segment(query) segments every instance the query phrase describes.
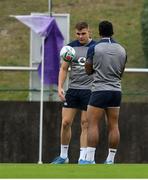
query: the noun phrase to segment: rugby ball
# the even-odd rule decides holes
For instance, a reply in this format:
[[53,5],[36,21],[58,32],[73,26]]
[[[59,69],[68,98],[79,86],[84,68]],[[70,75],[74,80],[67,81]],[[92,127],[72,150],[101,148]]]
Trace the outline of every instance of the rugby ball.
[[60,52],[60,56],[64,61],[69,62],[73,61],[75,59],[76,53],[73,47],[69,46],[63,46],[63,47]]

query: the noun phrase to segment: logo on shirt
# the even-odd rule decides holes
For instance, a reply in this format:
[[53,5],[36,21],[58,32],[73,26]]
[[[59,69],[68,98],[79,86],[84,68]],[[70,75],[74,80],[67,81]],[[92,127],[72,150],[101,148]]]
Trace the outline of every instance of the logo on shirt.
[[64,105],[67,106],[68,105],[67,102],[64,102]]
[[80,57],[78,60],[79,65],[84,66],[86,61],[86,58],[84,57]]

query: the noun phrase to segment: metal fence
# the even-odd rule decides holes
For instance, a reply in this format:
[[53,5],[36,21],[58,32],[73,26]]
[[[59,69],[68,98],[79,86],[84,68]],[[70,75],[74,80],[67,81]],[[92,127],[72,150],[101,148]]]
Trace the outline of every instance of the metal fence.
[[[0,99],[3,100],[15,100],[32,101],[31,96],[32,94],[36,94],[36,98],[40,96],[40,86],[38,86],[34,88],[32,88],[30,80],[30,74],[33,72],[37,72],[37,67],[13,66],[0,66],[0,73],[3,73],[3,76],[1,76],[1,82],[4,75],[6,77],[6,73],[10,73],[9,77],[6,79],[10,81],[6,84],[4,79],[0,84]],[[138,96],[143,96],[143,99],[145,99],[144,95],[148,97],[148,86],[146,82],[147,78],[148,68],[125,68],[125,75],[123,76],[128,76],[132,79],[125,80],[127,79],[126,77],[124,81],[123,79],[123,84],[125,84],[123,87],[123,93],[125,96],[125,99],[127,99],[126,96],[130,96],[133,101],[133,95]],[[56,85],[54,86],[50,86],[48,89],[46,85],[46,87],[44,90],[44,97],[46,94],[46,98],[43,100],[45,101],[59,101],[57,90],[57,86]],[[12,75],[18,73],[20,74],[14,76],[20,76],[18,75],[23,73],[23,74],[27,73],[26,80],[19,79],[19,77],[17,79],[25,84],[22,85],[22,84],[18,82],[17,86],[15,88],[15,79],[13,83],[12,80]],[[140,83],[136,81],[138,78],[141,79]],[[144,76],[142,78],[139,76]],[[143,85],[137,85],[140,84],[141,83]],[[141,99],[141,97],[138,98]]]

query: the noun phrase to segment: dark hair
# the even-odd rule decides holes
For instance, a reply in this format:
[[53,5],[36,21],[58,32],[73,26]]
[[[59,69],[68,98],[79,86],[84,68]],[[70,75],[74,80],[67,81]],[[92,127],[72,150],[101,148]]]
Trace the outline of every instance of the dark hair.
[[81,30],[85,28],[87,28],[85,29],[89,28],[88,24],[85,22],[80,22],[76,24],[75,27],[77,30]]
[[113,26],[111,22],[107,21],[103,21],[99,23],[99,32],[100,36],[106,37],[110,37],[114,34],[113,31]]

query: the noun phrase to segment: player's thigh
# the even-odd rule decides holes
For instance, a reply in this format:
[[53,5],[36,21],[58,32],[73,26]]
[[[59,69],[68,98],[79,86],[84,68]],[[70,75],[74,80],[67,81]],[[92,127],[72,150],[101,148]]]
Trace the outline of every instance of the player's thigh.
[[87,112],[87,116],[89,123],[91,120],[91,123],[95,123],[95,124],[100,122],[102,118],[104,113],[104,109],[102,108],[96,107],[89,105],[88,106]]
[[87,120],[87,111],[83,111],[85,110],[81,111],[81,121],[86,120]]
[[106,113],[109,125],[113,126],[114,125],[118,125],[118,121],[119,117],[120,107],[110,107],[112,108],[108,108],[106,109]]
[[73,108],[67,108],[63,107],[62,110],[62,122],[65,122],[72,123],[77,111],[77,109]]

